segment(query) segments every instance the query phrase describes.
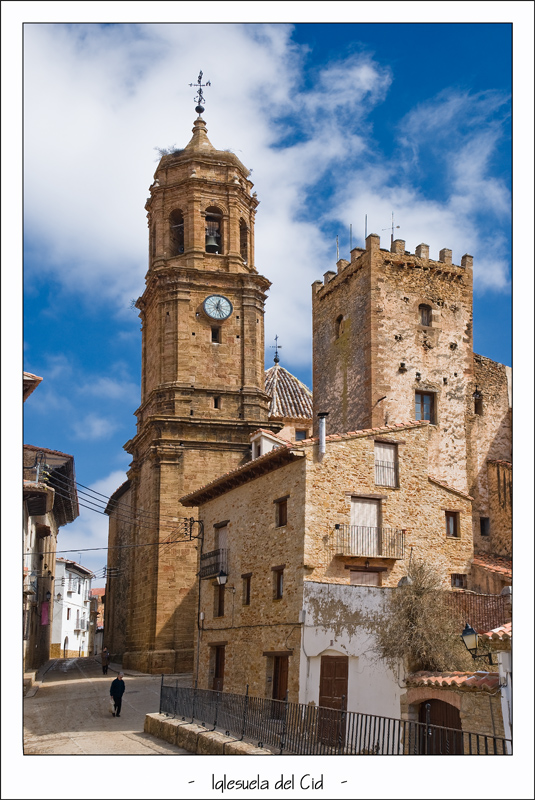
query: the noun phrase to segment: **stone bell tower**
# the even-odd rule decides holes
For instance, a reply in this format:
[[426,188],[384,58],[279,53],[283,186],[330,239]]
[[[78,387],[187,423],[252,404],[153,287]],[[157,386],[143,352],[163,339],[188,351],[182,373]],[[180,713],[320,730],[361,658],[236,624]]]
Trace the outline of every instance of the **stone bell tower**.
[[[197,585],[195,541],[164,544],[180,538],[180,520],[191,513],[178,502],[182,496],[241,465],[249,456],[249,435],[260,427],[274,427],[268,424],[269,399],[264,390],[264,301],[270,282],[257,272],[254,262],[254,221],[258,202],[247,169],[232,152],[216,150],[209,141],[200,103],[190,142],[184,148],[163,156],[156,170],[146,205],[149,231],[149,265],[144,293],[137,303],[142,323],[142,373],[141,404],[137,412],[137,434],[124,447],[133,456],[126,493],[116,507],[128,508],[138,522],[126,532],[119,518],[113,524],[131,544],[151,542],[158,546],[135,548],[125,555],[119,571],[128,594],[123,665],[138,670],[167,673],[187,671],[192,668]],[[110,603],[116,584],[109,580]],[[110,508],[110,543],[114,510]]]

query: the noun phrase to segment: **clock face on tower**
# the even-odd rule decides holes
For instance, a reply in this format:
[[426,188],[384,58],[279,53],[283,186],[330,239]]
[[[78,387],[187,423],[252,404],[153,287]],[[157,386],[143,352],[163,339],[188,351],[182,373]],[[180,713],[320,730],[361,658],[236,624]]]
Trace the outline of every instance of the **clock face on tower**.
[[210,295],[203,301],[203,308],[205,312],[210,318],[221,321],[227,319],[232,313],[233,307],[231,302],[225,297],[221,295]]

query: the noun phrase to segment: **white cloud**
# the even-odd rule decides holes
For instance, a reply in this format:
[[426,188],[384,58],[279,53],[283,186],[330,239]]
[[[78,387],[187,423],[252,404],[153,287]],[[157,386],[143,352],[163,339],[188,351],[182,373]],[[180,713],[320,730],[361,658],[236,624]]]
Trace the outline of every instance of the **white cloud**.
[[124,400],[130,398],[134,401],[139,400],[140,391],[138,386],[132,382],[128,381],[122,381],[107,377],[100,377],[89,381],[80,386],[77,390],[82,394],[103,398]]
[[111,435],[119,426],[107,419],[94,413],[89,413],[72,424],[72,428],[76,438],[84,440],[96,440],[109,438]]

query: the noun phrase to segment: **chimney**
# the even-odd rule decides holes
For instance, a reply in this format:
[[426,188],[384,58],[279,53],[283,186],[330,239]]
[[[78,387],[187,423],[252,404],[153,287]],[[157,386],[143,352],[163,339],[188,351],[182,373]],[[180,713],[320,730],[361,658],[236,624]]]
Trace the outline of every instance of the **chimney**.
[[326,418],[330,412],[318,412],[319,424],[319,453],[321,457],[325,454],[326,450]]

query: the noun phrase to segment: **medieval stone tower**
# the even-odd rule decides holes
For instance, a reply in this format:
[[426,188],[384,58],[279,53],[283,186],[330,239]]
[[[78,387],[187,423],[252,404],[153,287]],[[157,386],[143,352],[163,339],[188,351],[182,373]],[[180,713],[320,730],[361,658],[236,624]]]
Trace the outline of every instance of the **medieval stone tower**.
[[127,481],[110,500],[110,542],[160,545],[110,551],[109,565],[116,565],[115,578],[108,580],[106,622],[110,649],[124,653],[123,665],[136,669],[164,673],[189,671],[193,662],[193,627],[196,617],[196,542],[164,543],[182,538],[180,520],[188,512],[179,504],[182,496],[240,465],[250,454],[250,433],[268,426],[269,398],[264,389],[264,300],[270,281],[258,274],[254,264],[254,219],[258,203],[248,171],[232,152],[215,150],[208,138],[205,121],[200,116],[194,121],[193,136],[185,148],[161,157],[146,205],[149,231],[149,265],[144,293],[137,303],[142,321],[142,375],[141,404],[137,412],[137,435],[124,446],[133,457]]
[[[394,240],[389,250],[381,248],[378,234],[368,235],[365,248],[353,248],[350,261],[339,259],[336,271],[327,271],[312,287],[313,335],[313,384],[314,412],[328,412],[327,427],[331,434],[417,420],[429,420],[429,470],[432,475],[473,499],[473,535],[476,551],[510,554],[511,369],[473,353],[473,258],[465,253],[459,266],[452,262],[452,250],[442,248],[436,260],[429,257],[429,245],[419,244],[413,254],[405,249],[405,240]],[[499,510],[492,507],[493,485],[499,485],[503,500]]]

